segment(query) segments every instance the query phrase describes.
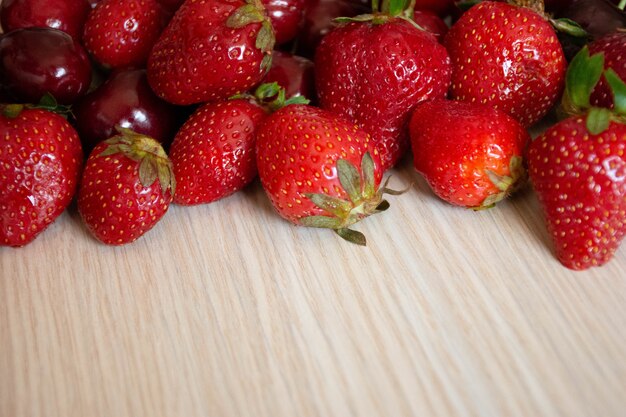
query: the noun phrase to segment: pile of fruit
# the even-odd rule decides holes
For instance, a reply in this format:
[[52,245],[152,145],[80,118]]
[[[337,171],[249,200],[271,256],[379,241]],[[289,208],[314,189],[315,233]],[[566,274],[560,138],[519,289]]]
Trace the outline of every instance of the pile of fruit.
[[[93,236],[106,244],[119,245],[132,242],[154,227],[173,203],[183,205],[207,204],[235,193],[257,177],[279,215],[297,225],[332,229],[348,241],[365,245],[365,237],[350,227],[367,216],[389,208],[383,194],[402,194],[388,188],[383,174],[408,153],[436,195],[454,205],[476,210],[490,208],[530,181],[538,195],[560,262],[577,271],[608,262],[626,233],[626,70],[625,1],[596,0],[540,1],[373,0],[370,8],[361,0],[3,0],[0,7],[0,149],[0,246],[25,246],[53,222],[76,196],[81,217]],[[528,128],[556,113],[561,119],[532,141]]]

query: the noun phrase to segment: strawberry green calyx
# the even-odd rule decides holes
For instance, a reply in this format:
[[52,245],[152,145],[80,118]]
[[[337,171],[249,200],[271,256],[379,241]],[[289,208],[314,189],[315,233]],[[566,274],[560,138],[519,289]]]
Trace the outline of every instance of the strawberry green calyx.
[[523,184],[526,178],[526,171],[523,166],[523,160],[521,156],[514,156],[510,159],[509,166],[509,175],[502,176],[495,173],[495,172],[488,170],[485,171],[490,180],[500,192],[493,194],[486,198],[480,206],[472,209],[476,210],[481,210],[491,208],[495,206],[499,202],[506,198],[519,188],[520,185]]
[[[576,22],[570,19],[564,18],[553,19],[545,10],[545,4],[544,0],[508,0],[507,2],[512,5],[526,8],[533,11],[543,17],[551,23],[554,29],[558,32],[566,34],[574,38],[589,38],[589,34]],[[474,4],[477,2],[475,1],[469,2]]]
[[604,54],[589,55],[588,47],[584,47],[572,60],[568,68],[566,76],[566,87],[562,105],[567,114],[578,114],[585,111],[591,107],[590,102],[590,97],[594,88],[599,81],[602,75],[604,64]]
[[299,222],[302,226],[332,229],[345,240],[362,246],[366,246],[366,237],[361,233],[348,228],[371,214],[378,213],[387,210],[390,205],[382,196],[386,193],[392,195],[398,195],[404,193],[387,188],[388,180],[376,190],[374,174],[375,166],[371,156],[368,151],[363,157],[361,163],[361,172],[351,163],[343,159],[337,160],[337,168],[338,178],[342,187],[348,196],[346,200],[324,194],[308,193],[304,195],[319,208],[325,211],[329,215],[316,215],[302,218]]
[[246,93],[233,96],[231,99],[244,99],[249,100],[255,104],[264,108],[268,113],[272,113],[287,105],[296,104],[309,104],[310,100],[303,96],[294,96],[288,99],[286,97],[286,90],[276,82],[262,84],[255,90],[253,94]]
[[[574,58],[569,66],[566,78],[566,87],[561,106],[564,113],[569,116],[586,114],[586,128],[592,134],[597,135],[605,131],[609,126],[611,122],[626,123],[626,85],[613,69],[604,70],[604,54],[600,53],[590,56],[588,48],[585,46]],[[600,80],[603,74],[612,91],[614,99],[614,109],[591,107],[590,100],[591,94]]]
[[358,22],[362,23],[367,22],[376,25],[381,25],[393,20],[395,18],[399,18],[407,21],[420,30],[424,30],[413,19],[415,4],[415,0],[383,0],[382,5],[376,0],[372,0],[372,13],[360,15],[353,17],[339,17],[334,19],[334,22],[339,24],[353,22]]
[[151,187],[158,178],[163,194],[165,194],[169,188],[172,196],[175,193],[176,183],[173,172],[173,168],[172,164],[160,143],[152,138],[118,126],[117,129],[119,134],[105,141],[108,146],[104,151],[100,153],[99,157],[104,157],[114,155],[119,153],[130,159],[139,163],[138,174],[141,184],[145,187]]
[[272,53],[275,43],[275,35],[274,30],[269,18],[265,12],[265,8],[260,0],[246,0],[246,4],[240,7],[227,19],[226,24],[228,28],[241,28],[253,23],[261,23],[261,26],[257,34],[255,42],[255,47],[260,50],[265,54],[261,63],[261,69],[265,71],[271,67],[272,57]]
[[50,111],[60,115],[66,119],[71,113],[71,106],[63,105],[59,104],[53,96],[48,93],[42,97],[38,104],[8,104],[0,105],[0,111],[5,117],[12,118],[16,118],[25,109],[40,109]]

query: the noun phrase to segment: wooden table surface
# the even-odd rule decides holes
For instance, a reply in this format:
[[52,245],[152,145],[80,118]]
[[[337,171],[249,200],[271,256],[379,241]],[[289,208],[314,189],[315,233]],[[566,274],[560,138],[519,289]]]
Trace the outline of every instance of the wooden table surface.
[[251,417],[336,416],[625,416],[626,404],[626,251],[621,250],[608,266],[586,272],[571,272],[555,261],[536,199],[530,188],[492,210],[474,213],[439,202],[406,159],[394,172],[393,185],[414,183],[409,193],[393,199],[390,211],[367,219],[358,228],[370,238],[367,249],[348,244],[329,231],[293,227],[275,215],[258,182],[241,193],[214,204],[188,208],[174,205],[159,225],[136,243],[123,247],[106,247],[88,236],[74,206],[33,243],[22,249],[0,248],[0,417],[247,416]]

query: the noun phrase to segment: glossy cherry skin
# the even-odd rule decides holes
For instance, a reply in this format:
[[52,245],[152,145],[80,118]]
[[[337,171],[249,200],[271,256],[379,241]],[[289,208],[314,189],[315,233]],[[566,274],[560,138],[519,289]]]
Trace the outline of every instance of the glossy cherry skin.
[[115,70],[102,85],[77,102],[73,108],[73,113],[75,117],[75,125],[84,147],[88,152],[92,149],[101,141],[109,138],[116,132],[115,127],[120,126],[151,137],[164,144],[168,144],[173,138],[179,125],[179,109],[157,97],[148,85],[146,71],[142,69]]
[[60,30],[69,34],[75,39],[79,39],[82,32],[82,28],[90,8],[88,0],[2,0],[0,8],[0,20],[4,32],[8,32],[15,29],[33,27],[47,27]]
[[421,27],[427,31],[435,35],[435,36],[440,43],[442,42],[444,37],[449,29],[445,22],[436,14],[429,11],[417,10],[414,12],[414,16],[413,20]]
[[426,10],[435,13],[440,16],[443,17],[451,13],[454,7],[454,0],[416,0],[415,5],[415,10]]
[[87,92],[91,81],[91,64],[85,50],[68,34],[59,30],[44,28],[17,29],[0,37],[0,80],[1,86],[15,101],[36,103],[47,93],[52,94],[60,104],[70,104]]
[[299,95],[303,96],[311,100],[315,99],[314,65],[312,61],[306,58],[279,51],[274,51],[272,65],[262,83],[267,83],[276,82],[285,89],[287,98]]
[[158,0],[159,3],[169,12],[173,14],[182,4],[186,0]]
[[306,2],[306,0],[262,0],[275,32],[276,42],[279,45],[287,42],[295,38],[303,19]]
[[305,16],[301,31],[298,37],[298,47],[297,54],[309,58],[313,58],[317,46],[321,40],[334,26],[333,19],[339,17],[350,17],[371,12],[371,8],[364,2],[360,0],[308,0],[308,4],[305,11]]

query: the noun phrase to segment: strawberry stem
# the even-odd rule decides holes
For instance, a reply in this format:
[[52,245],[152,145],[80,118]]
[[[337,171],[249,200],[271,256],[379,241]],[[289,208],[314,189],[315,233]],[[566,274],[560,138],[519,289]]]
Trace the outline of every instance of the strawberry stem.
[[621,0],[617,7],[621,10],[625,10],[624,9],[626,6],[626,0]]

